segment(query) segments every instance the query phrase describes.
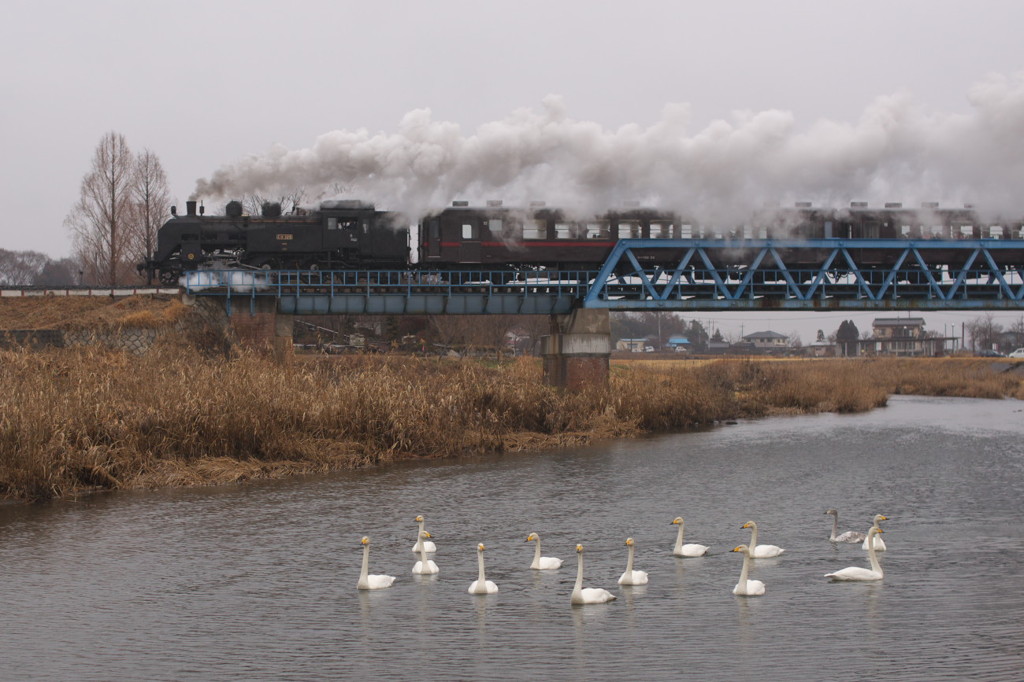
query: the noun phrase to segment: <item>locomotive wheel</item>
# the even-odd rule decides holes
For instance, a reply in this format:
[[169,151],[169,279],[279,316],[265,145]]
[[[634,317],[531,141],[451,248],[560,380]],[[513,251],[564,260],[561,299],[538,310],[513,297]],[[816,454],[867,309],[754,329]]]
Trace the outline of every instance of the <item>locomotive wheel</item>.
[[160,284],[168,286],[177,286],[180,274],[177,270],[160,270],[159,280]]

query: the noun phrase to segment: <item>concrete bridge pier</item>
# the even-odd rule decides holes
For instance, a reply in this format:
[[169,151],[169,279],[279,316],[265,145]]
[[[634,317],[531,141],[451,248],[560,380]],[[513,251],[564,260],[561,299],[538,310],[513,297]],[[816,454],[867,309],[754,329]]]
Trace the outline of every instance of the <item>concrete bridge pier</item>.
[[611,349],[609,311],[605,309],[589,309],[577,308],[567,315],[551,315],[551,334],[541,338],[541,353],[543,358],[544,376],[547,384],[570,390],[597,385],[603,386],[607,384],[609,373],[609,361]]
[[253,306],[240,305],[234,300],[228,320],[230,330],[236,341],[245,346],[269,352],[276,362],[284,364],[290,363],[294,356],[293,337],[293,315],[279,313],[277,309],[277,297],[258,297],[252,299]]

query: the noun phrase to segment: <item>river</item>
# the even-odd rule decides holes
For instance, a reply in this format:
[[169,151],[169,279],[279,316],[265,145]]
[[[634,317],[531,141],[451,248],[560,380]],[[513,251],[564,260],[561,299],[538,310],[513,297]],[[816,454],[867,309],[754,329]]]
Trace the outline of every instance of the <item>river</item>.
[[[104,494],[44,505],[0,507],[3,636],[0,640],[0,679],[105,679],[683,679],[854,680],[1019,679],[1024,666],[1024,532],[1024,402],[896,396],[888,407],[865,414],[789,417],[746,422],[707,431],[601,444],[585,448],[400,465],[389,468],[226,487]],[[823,574],[850,565],[869,565],[861,546],[829,543],[830,507],[839,508],[841,529],[866,530],[874,513],[886,514],[883,582],[832,584]],[[758,522],[761,542],[785,547],[781,558],[755,561],[752,576],[768,585],[764,597],[731,595],[743,560],[729,549],[748,540],[747,519]],[[570,606],[578,542],[584,545],[586,585],[609,588],[619,599],[604,605]],[[437,576],[412,576],[416,515],[422,513],[437,545]],[[370,571],[398,576],[390,590],[356,591],[364,534],[371,538]],[[670,554],[679,515],[686,519],[687,540],[712,546],[705,558],[679,559]],[[649,585],[629,588],[615,585],[625,566],[627,535],[636,539],[636,568],[649,572]],[[501,588],[497,595],[470,596],[467,587],[477,574],[477,542],[485,542],[488,577]],[[540,533],[545,554],[567,560],[558,571],[531,571],[530,531]]]

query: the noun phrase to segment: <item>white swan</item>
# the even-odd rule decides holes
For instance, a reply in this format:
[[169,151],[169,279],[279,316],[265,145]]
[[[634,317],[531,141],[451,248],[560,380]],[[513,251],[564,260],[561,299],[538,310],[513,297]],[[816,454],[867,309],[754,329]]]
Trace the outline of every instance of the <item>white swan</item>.
[[414,520],[414,521],[418,523],[418,528],[417,541],[411,550],[415,553],[420,553],[424,548],[427,553],[436,553],[436,547],[435,543],[431,541],[423,542],[423,541],[419,534],[425,531],[424,527],[425,523],[423,515],[417,515]]
[[478,572],[478,579],[472,582],[468,590],[469,594],[493,594],[498,592],[498,588],[495,583],[486,579],[485,574],[484,556],[483,553],[485,549],[484,544],[480,543],[477,547],[479,574]]
[[368,537],[364,536],[361,540],[363,547],[363,557],[361,570],[357,585],[357,589],[371,590],[391,587],[395,579],[395,576],[385,575],[368,575],[368,568],[369,546],[370,542]]
[[625,543],[628,548],[628,556],[626,570],[618,580],[618,584],[631,586],[640,585],[644,585],[648,583],[648,575],[646,571],[633,570],[634,560],[635,544],[633,538],[627,538]]
[[758,531],[755,521],[748,521],[740,528],[750,528],[752,533],[749,547],[752,558],[769,558],[776,557],[784,553],[785,550],[775,545],[757,545]]
[[[830,578],[834,581],[875,581],[883,579],[883,572],[876,555],[876,550],[873,546],[869,546],[868,550],[871,568],[867,569],[862,567],[848,567],[835,572],[824,576]],[[868,541],[872,540],[876,534],[883,532],[881,528],[871,527],[868,532]]]
[[[886,551],[886,545],[884,541],[881,537],[875,537],[873,543],[875,551]],[[879,521],[888,520],[888,517],[877,513],[873,518],[872,528],[876,529],[881,532]],[[862,545],[862,549],[867,550],[869,549],[868,539],[866,537]],[[870,528],[869,530],[868,538],[870,538]]]
[[832,542],[855,543],[866,540],[866,535],[858,531],[848,531],[837,535],[838,531],[838,513],[836,509],[828,509],[823,513],[834,516],[832,530],[829,539]]
[[748,545],[740,545],[731,550],[733,552],[742,552],[743,556],[743,563],[739,580],[731,592],[735,595],[742,596],[760,596],[764,594],[766,589],[765,584],[761,581],[748,579],[750,565],[752,556]]
[[541,557],[541,544],[539,536],[535,533],[530,533],[524,542],[536,542],[535,554],[532,562],[530,568],[538,570],[548,570],[557,569],[561,567],[563,563],[563,559],[552,557]]
[[684,544],[684,521],[682,517],[676,517],[671,523],[679,526],[676,542],[673,551],[674,555],[680,557],[699,557],[707,554],[709,547],[704,545],[693,543]]
[[578,569],[577,576],[571,596],[571,602],[573,605],[582,604],[593,604],[609,602],[616,599],[616,596],[607,590],[600,588],[582,588],[583,572],[583,546],[579,543],[576,547],[578,559]]
[[[438,566],[434,561],[427,558],[426,543],[423,543],[423,547],[420,552],[420,560],[415,563],[411,573],[416,574],[421,574],[425,575],[436,574],[439,572]],[[420,531],[419,538],[424,540],[432,537],[430,533],[426,531]]]

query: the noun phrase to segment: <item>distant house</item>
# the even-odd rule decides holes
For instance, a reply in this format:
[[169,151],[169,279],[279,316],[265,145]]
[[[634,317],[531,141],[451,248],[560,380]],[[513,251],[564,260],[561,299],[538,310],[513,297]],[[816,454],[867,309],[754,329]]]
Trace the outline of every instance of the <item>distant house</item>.
[[932,341],[925,336],[924,328],[925,322],[923,318],[917,317],[907,317],[903,318],[875,318],[872,323],[872,336],[874,343],[875,354],[888,355],[915,356],[932,354]]
[[670,336],[665,345],[668,348],[675,351],[689,351],[691,346],[689,339],[685,336],[673,335],[675,336]]
[[834,357],[836,354],[836,348],[835,344],[825,341],[816,341],[804,346],[804,354],[811,357]]
[[616,343],[616,350],[620,351],[639,352],[643,352],[648,340],[644,338],[621,338]]
[[783,350],[788,348],[788,336],[771,331],[761,331],[742,336],[744,342],[752,344],[755,349],[760,351]]

